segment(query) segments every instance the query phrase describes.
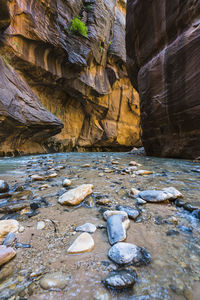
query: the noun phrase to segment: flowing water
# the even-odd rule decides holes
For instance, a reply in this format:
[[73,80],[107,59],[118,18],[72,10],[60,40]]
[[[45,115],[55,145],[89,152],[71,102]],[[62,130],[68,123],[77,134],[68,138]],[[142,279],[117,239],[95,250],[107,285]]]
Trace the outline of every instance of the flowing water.
[[[187,299],[200,300],[200,221],[194,214],[176,206],[172,203],[154,204],[150,203],[142,206],[142,212],[136,222],[132,221],[127,233],[127,241],[147,249],[151,254],[152,260],[148,266],[134,268],[138,275],[137,281],[132,289],[119,292],[106,289],[101,282],[111,270],[119,268],[107,258],[107,254],[110,247],[105,226],[106,224],[102,217],[101,211],[103,207],[95,202],[103,195],[111,200],[107,209],[112,209],[119,204],[134,206],[136,200],[129,196],[132,187],[142,190],[151,189],[158,189],[173,186],[179,190],[184,196],[183,200],[190,203],[196,207],[200,207],[200,163],[191,161],[172,159],[164,159],[140,156],[129,153],[62,153],[46,155],[28,156],[17,158],[0,158],[0,179],[6,180],[9,184],[13,193],[19,187],[33,192],[33,201],[40,207],[32,212],[26,209],[10,214],[0,213],[0,219],[16,218],[24,229],[23,233],[17,233],[18,243],[30,244],[30,248],[16,249],[17,254],[15,258],[0,269],[0,299],[29,299],[33,300],[42,299],[94,299],[98,300],[121,299],[143,300],[150,299]],[[75,207],[61,206],[58,202],[58,198],[64,191],[62,184],[63,178],[69,178],[73,182],[70,188],[86,183],[93,183],[95,192],[85,200],[82,205]],[[70,255],[65,252],[79,234],[74,231],[76,226],[84,224],[86,222],[90,222],[96,225],[101,225],[93,235],[95,247],[92,252],[75,255]],[[40,280],[43,275],[61,270],[66,276],[67,285],[64,290],[43,290],[40,285]],[[141,169],[153,171],[152,175],[132,177],[123,171],[128,167],[131,159],[142,165]],[[58,176],[54,178],[39,182],[33,182],[30,176],[34,174],[45,176],[50,168],[55,168]],[[36,228],[38,221],[44,221],[46,225],[41,231]],[[176,231],[176,235],[166,235],[173,230]],[[48,184],[48,186],[41,188],[43,184]],[[57,166],[65,166],[62,170]],[[113,160],[119,164],[112,164]]]

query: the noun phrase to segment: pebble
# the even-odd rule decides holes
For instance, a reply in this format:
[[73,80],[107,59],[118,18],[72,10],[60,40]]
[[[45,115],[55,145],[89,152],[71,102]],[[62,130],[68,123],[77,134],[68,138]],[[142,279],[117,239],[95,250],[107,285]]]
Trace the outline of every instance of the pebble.
[[147,203],[148,202],[140,198],[136,198],[136,203],[139,205],[143,205]]
[[137,197],[142,199],[148,202],[163,202],[167,200],[171,200],[175,198],[174,197],[172,194],[165,192],[161,190],[146,190],[141,192],[137,195]]
[[145,265],[149,264],[150,262],[151,257],[149,252],[145,249],[141,247],[134,245],[134,244],[119,242],[110,248],[109,253],[108,251],[108,256],[111,260],[120,265],[133,264],[134,266],[138,266]]
[[87,252],[91,252],[93,250],[94,246],[94,241],[91,235],[90,234],[85,232],[86,233],[83,233],[78,237],[77,238],[69,248],[68,247],[67,253],[70,254],[82,253]]
[[166,233],[167,236],[172,236],[181,234],[178,232],[180,231],[178,231],[171,229],[170,231],[169,229]]
[[108,238],[111,245],[112,245],[118,242],[124,241],[126,238],[126,231],[125,227],[124,227],[122,222],[124,218],[124,216],[122,215],[116,214],[118,215],[113,215],[108,218],[107,221],[107,228]]
[[137,166],[138,165],[136,161],[130,161],[129,164],[131,166]]
[[5,235],[6,237],[8,233],[13,233],[17,231],[18,231],[19,227],[19,222],[15,220],[11,219],[7,220],[0,220],[0,241],[5,238]]
[[137,196],[140,192],[140,191],[134,188],[131,188],[131,194],[135,196]]
[[53,273],[47,274],[42,277],[40,281],[40,285],[43,289],[47,290],[52,289],[64,289],[66,287],[67,283],[67,279],[65,274],[61,272],[57,272]]
[[64,186],[62,187],[67,187],[71,185],[72,183],[72,181],[71,180],[66,178],[65,180],[64,178],[62,185]]
[[107,205],[112,201],[108,198],[103,198],[98,200],[95,202],[99,205]]
[[137,209],[131,208],[133,207],[120,205],[115,208],[120,211],[125,211],[128,215],[129,218],[135,220],[140,214],[140,213]]
[[141,175],[141,176],[145,175],[149,175],[154,173],[152,171],[144,170],[139,170],[134,173],[137,175]]
[[96,230],[97,229],[95,225],[91,223],[86,223],[82,225],[75,228],[77,229],[74,230],[82,232],[94,233]]
[[9,186],[7,182],[3,180],[0,180],[0,193],[4,193],[9,191]]
[[122,270],[111,271],[108,275],[103,282],[104,285],[109,288],[120,289],[129,288],[133,286],[135,284],[137,275],[136,276],[136,272],[132,270],[120,269]]
[[70,190],[65,193],[61,196],[59,198],[58,202],[63,205],[72,205],[72,206],[80,204],[88,195],[92,194],[92,190],[94,186],[91,184],[84,184],[76,188]]
[[106,220],[111,216],[115,215],[119,215],[124,216],[124,218],[128,219],[128,215],[125,211],[113,210],[107,210],[103,213],[103,217],[105,221]]
[[53,178],[57,177],[58,174],[57,173],[53,173],[47,176],[49,177],[46,178]]
[[13,248],[4,246],[5,245],[0,245],[0,266],[12,259],[16,254],[16,253]]
[[90,166],[90,164],[85,164],[80,167],[85,168],[91,167]]
[[44,181],[45,180],[44,177],[41,176],[37,174],[35,174],[31,176],[31,179],[34,181]]
[[2,244],[8,247],[8,246],[12,246],[12,245],[16,240],[17,239],[15,233],[11,232],[7,234]]
[[37,224],[37,230],[41,230],[45,228],[45,224],[46,225],[44,221],[39,221]]

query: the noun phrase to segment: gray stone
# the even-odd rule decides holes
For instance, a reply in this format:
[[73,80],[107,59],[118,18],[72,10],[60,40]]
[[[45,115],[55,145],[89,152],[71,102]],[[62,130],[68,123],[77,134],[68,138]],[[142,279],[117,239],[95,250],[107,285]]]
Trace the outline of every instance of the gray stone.
[[111,245],[112,245],[118,242],[124,241],[126,238],[126,231],[124,225],[123,227],[123,222],[124,216],[120,215],[111,215],[107,220],[107,226],[108,238]]
[[40,282],[40,286],[44,289],[46,290],[51,289],[64,289],[67,284],[67,282],[66,275],[61,272],[54,272],[56,273],[47,274],[43,277],[41,278]]
[[15,233],[11,232],[7,234],[2,244],[6,246],[12,246],[12,244],[16,241],[16,237]]
[[136,275],[137,276],[135,271],[123,269],[118,271],[113,271],[109,273],[105,280],[103,280],[104,285],[109,288],[120,289],[128,288],[132,287],[135,283],[136,279]]
[[133,207],[120,205],[115,208],[120,211],[125,211],[128,215],[129,218],[135,220],[140,214],[140,213],[137,209],[131,208]]
[[94,233],[96,230],[97,229],[95,225],[91,223],[86,223],[82,225],[75,228],[77,229],[74,230],[82,232]]
[[174,196],[170,193],[165,192],[161,190],[147,190],[140,192],[137,196],[148,202],[162,202],[168,200],[173,200],[174,198]]
[[134,244],[119,242],[110,248],[109,253],[108,251],[108,256],[111,260],[120,265],[124,265],[131,264],[136,265],[134,266],[146,265],[149,263],[151,258],[150,253],[147,252],[147,250],[141,247],[134,245]]

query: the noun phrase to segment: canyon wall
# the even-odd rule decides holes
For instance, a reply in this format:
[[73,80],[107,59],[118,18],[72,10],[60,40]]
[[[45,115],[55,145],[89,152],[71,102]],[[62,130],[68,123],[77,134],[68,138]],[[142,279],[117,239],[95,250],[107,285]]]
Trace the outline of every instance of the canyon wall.
[[192,158],[200,156],[200,57],[200,0],[189,0],[185,1],[181,0],[127,0],[127,17],[126,40],[128,72],[133,84],[139,91],[141,103],[140,105],[141,113],[142,139],[147,154],[157,156]]
[[[0,129],[0,141],[4,138],[4,145],[1,150],[5,153],[16,150],[20,152],[29,153],[31,148],[40,153],[40,149],[31,143],[37,141],[44,151],[94,150],[123,150],[140,145],[140,136],[139,99],[138,94],[132,86],[128,78],[126,69],[125,28],[126,0],[120,0],[44,0],[14,0],[10,1],[0,0],[1,6],[6,13],[0,12],[1,47],[0,52],[2,68],[0,67],[2,75],[8,79],[9,83],[4,83],[3,95],[7,94],[6,89],[11,93],[9,97],[11,114],[16,110],[11,99],[14,99],[14,105],[23,108],[23,114],[27,111],[26,120],[31,125],[21,122],[19,127],[11,123],[8,131],[6,125]],[[70,30],[72,19],[77,16],[81,17],[88,29],[88,36],[85,37],[78,33]],[[5,108],[7,100],[5,96],[0,113],[1,118],[5,117]],[[20,146],[27,144],[28,135],[31,146]],[[33,115],[35,116],[35,125],[32,127]],[[5,73],[10,72],[11,80]],[[15,135],[15,144],[11,142]],[[34,126],[34,134],[30,132]],[[23,128],[28,126],[28,132]],[[9,84],[14,85],[10,89]],[[36,137],[32,142],[32,136]],[[17,118],[13,119],[18,122]],[[17,127],[17,135],[15,131]]]

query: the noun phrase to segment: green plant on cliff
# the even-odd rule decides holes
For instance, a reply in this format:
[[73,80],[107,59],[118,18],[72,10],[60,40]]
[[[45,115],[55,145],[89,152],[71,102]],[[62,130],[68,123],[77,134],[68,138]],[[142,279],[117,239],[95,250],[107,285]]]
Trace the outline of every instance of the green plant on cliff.
[[79,34],[85,37],[87,37],[88,36],[87,31],[88,33],[88,29],[84,22],[81,21],[81,17],[79,16],[75,17],[74,17],[71,22],[70,31],[72,33]]

